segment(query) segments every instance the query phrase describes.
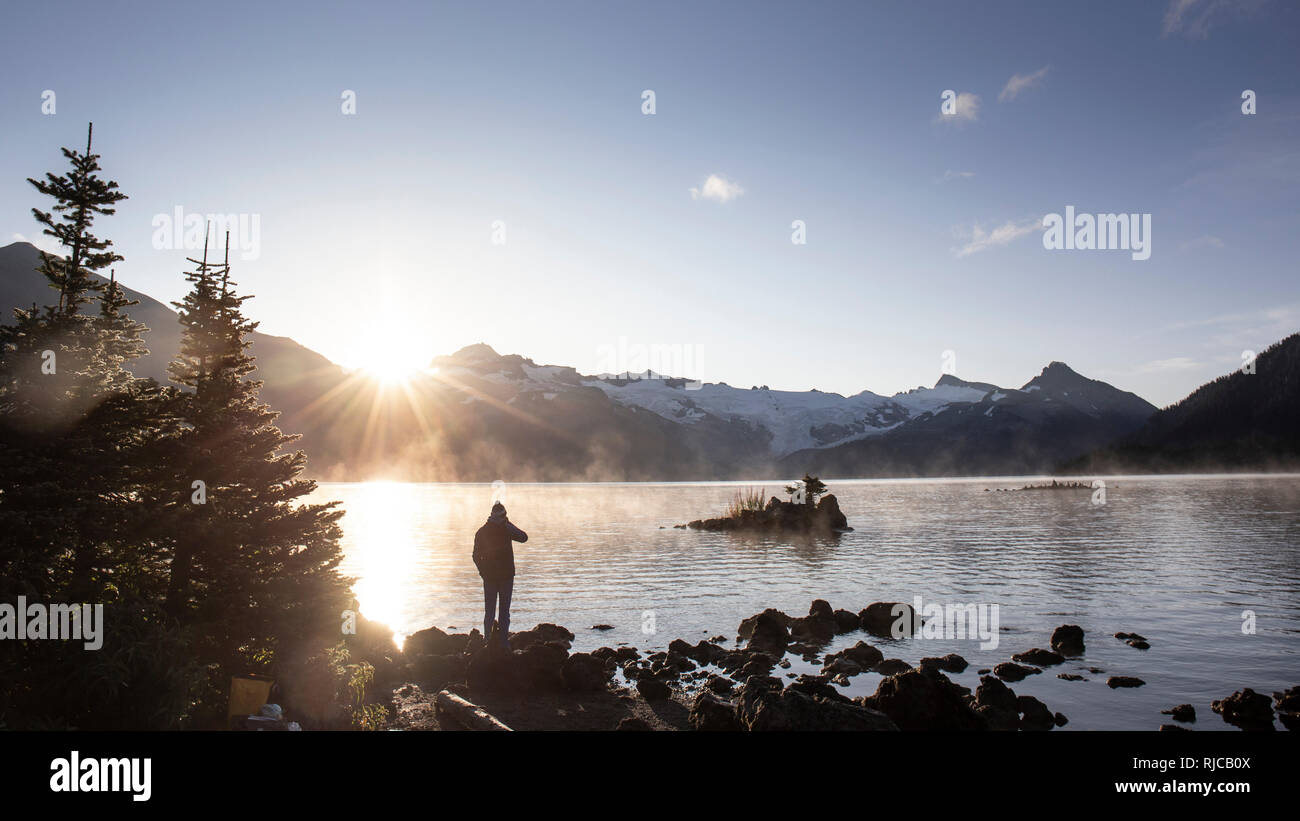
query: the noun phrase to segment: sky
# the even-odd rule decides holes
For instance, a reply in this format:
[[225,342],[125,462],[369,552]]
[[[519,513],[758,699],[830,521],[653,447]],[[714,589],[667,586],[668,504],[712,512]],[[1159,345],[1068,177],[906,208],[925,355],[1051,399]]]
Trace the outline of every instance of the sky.
[[[1300,327],[1300,6],[1278,0],[1084,3],[218,3],[182,10],[174,4],[25,3],[7,8],[0,47],[0,241],[43,241],[29,209],[49,206],[25,180],[65,168],[59,147],[83,147],[90,120],[104,171],[130,198],[95,227],[125,257],[116,274],[127,285],[167,302],[183,296],[187,255],[165,221],[175,215],[241,214],[232,269],[263,332],[290,337],[347,367],[424,363],[474,342],[587,373],[641,369],[650,350],[655,371],[738,386],[889,394],[936,381],[945,367],[968,379],[1019,387],[1054,359],[1164,406]],[[1150,252],[1044,248],[1043,217],[1075,212],[1150,215]],[[1255,114],[1243,113],[1243,91],[1254,91]]]

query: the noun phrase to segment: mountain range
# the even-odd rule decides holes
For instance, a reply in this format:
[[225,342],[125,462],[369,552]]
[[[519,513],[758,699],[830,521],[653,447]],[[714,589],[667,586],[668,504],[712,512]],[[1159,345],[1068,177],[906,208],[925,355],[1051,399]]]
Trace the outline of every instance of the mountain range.
[[[520,355],[501,355],[483,343],[434,359],[430,371],[396,386],[346,370],[288,338],[254,333],[252,343],[264,400],[282,414],[278,423],[287,432],[301,434],[311,474],[322,479],[398,478],[433,481],[620,481],[723,479],[813,473],[826,477],[940,476],[1044,473],[1072,460],[1080,465],[1106,447],[1142,432],[1157,409],[1136,395],[1083,376],[1057,361],[1018,389],[942,375],[934,385],[886,396],[866,391],[849,396],[817,391],[784,391],[688,381],[652,373],[590,376],[566,366],[540,365]],[[179,347],[181,329],[175,311],[146,295],[126,288],[127,297],[140,301],[127,312],[150,327],[146,337],[151,353],[134,364],[137,375],[166,380],[166,363]],[[49,289],[36,269],[40,253],[28,243],[0,247],[0,306],[24,306],[49,301]]]

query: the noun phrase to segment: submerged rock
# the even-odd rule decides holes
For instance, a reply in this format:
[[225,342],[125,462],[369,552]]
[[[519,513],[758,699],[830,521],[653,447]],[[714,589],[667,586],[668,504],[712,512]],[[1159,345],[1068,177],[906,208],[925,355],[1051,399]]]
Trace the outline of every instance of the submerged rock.
[[1051,637],[1050,643],[1051,649],[1065,656],[1081,656],[1085,651],[1084,632],[1082,628],[1077,625],[1061,625],[1055,629]]
[[1040,669],[1009,662],[1004,662],[996,665],[993,669],[993,673],[1000,678],[1006,681],[1016,682],[1022,680],[1029,675],[1038,674],[1042,672]]
[[1112,676],[1107,679],[1107,684],[1111,689],[1122,688],[1132,688],[1144,686],[1145,682],[1140,678],[1125,676]]
[[[875,635],[883,637],[909,637],[915,634],[919,626],[919,620],[912,606],[906,603],[892,602],[876,602],[869,605],[858,614],[862,628]],[[894,628],[896,621],[898,626],[898,635],[894,636]]]
[[1012,655],[1013,661],[1040,666],[1050,666],[1063,663],[1065,659],[1061,654],[1051,651],[1038,648],[1035,648],[1025,652]]
[[1189,704],[1180,704],[1169,710],[1162,711],[1162,714],[1171,715],[1174,720],[1182,722],[1195,722],[1196,718],[1194,705]]

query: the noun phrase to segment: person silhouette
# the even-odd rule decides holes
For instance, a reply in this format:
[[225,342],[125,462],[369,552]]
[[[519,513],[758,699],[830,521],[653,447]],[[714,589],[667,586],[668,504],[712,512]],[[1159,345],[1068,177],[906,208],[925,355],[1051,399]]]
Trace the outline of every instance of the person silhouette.
[[508,640],[511,602],[515,569],[512,542],[525,543],[528,535],[509,521],[503,504],[496,501],[486,522],[477,531],[474,539],[473,560],[483,581],[485,614],[483,635],[490,645],[493,636],[494,614],[498,640],[503,648],[510,649]]

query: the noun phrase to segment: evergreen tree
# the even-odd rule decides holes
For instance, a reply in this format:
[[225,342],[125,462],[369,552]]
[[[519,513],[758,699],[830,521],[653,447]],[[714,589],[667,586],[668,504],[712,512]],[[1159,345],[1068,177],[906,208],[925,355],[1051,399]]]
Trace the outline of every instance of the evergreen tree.
[[192,289],[177,306],[184,329],[180,353],[169,369],[172,381],[188,389],[179,412],[185,429],[177,443],[177,486],[185,496],[175,512],[178,536],[166,597],[166,610],[184,625],[200,625],[201,658],[219,665],[211,672],[213,692],[223,687],[230,674],[267,669],[289,640],[325,635],[338,639],[339,615],[348,600],[348,581],[337,574],[340,553],[337,503],[305,504],[298,501],[315,490],[315,482],[301,477],[306,458],[302,451],[281,452],[299,437],[283,434],[273,423],[278,415],[257,399],[261,382],[248,378],[254,369],[248,337],[258,324],[244,317],[241,306],[248,297],[237,295],[230,273],[228,259],[219,266],[208,262],[207,249],[187,277]]

